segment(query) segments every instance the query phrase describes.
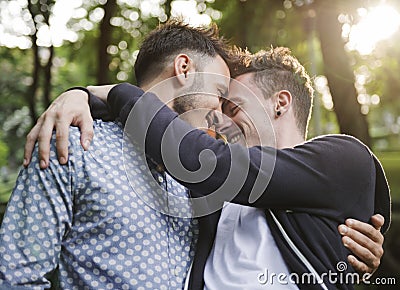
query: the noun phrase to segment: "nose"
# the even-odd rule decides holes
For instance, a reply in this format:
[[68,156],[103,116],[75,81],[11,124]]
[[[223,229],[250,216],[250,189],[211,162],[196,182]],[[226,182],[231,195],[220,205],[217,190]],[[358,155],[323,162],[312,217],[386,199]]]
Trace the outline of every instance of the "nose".
[[221,112],[216,112],[214,118],[215,129],[218,133],[223,134],[224,134],[224,130],[225,131],[233,125],[232,120],[227,116]]

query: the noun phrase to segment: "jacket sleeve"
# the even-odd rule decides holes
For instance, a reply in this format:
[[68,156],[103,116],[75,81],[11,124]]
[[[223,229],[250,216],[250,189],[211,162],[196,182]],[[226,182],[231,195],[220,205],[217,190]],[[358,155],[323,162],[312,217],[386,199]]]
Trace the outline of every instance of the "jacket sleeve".
[[[352,216],[357,218],[354,213],[363,211],[362,220],[367,220],[374,212],[375,183],[377,170],[372,153],[360,142],[351,136],[337,135],[321,137],[290,149],[277,150],[269,147],[258,147],[246,148],[236,144],[231,145],[212,138],[202,131],[193,128],[181,120],[154,95],[148,92],[141,97],[137,94],[124,105],[116,100],[125,94],[131,94],[137,88],[126,84],[114,88],[109,95],[109,101],[120,104],[113,109],[121,112],[120,117],[130,138],[144,148],[147,154],[157,162],[163,164],[168,172],[181,183],[192,191],[195,197],[207,196],[209,204],[221,203],[231,201],[246,205],[264,208],[274,208],[309,212],[340,219]],[[388,196],[388,191],[384,187],[381,193]],[[387,214],[383,213],[386,219]]]
[[89,105],[91,114],[93,119],[100,119],[104,121],[111,121],[115,120],[115,116],[111,113],[109,108],[107,104],[106,104],[99,98],[95,95],[91,93],[88,90],[89,100]]

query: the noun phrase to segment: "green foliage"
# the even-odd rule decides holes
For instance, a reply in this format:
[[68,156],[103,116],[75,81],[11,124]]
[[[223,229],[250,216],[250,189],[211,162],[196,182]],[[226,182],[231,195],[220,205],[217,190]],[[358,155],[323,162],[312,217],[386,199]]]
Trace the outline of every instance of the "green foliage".
[[[31,125],[28,112],[24,108],[26,102],[25,98],[26,88],[32,80],[29,74],[30,60],[30,55],[18,49],[9,49],[4,47],[0,47],[0,69],[2,73],[0,75],[0,121],[2,133],[0,136],[0,142],[2,149],[0,154],[1,158],[0,164],[6,163],[17,164],[21,158],[22,149],[27,131]],[[5,154],[7,151],[9,159],[3,161],[1,153]]]
[[377,156],[381,162],[386,174],[391,191],[392,198],[398,202],[400,202],[400,178],[399,180],[400,172],[400,152],[378,152]]
[[[110,83],[125,81],[135,82],[133,68],[135,58],[135,54],[143,37],[161,22],[166,21],[166,16],[162,7],[153,7],[157,13],[153,12],[149,14],[145,14],[141,11],[139,2],[121,1],[117,7],[117,11],[110,21],[113,28],[111,35],[111,40],[108,46],[107,51],[111,58],[108,69],[108,78]],[[86,12],[84,16],[72,19],[68,24],[72,29],[79,32],[79,40],[69,50],[68,62],[79,64],[79,73],[83,78],[74,76],[73,83],[77,83],[82,84],[82,80],[87,80],[91,84],[96,84],[96,71],[98,62],[97,57],[98,38],[100,34],[99,25],[100,21],[96,16],[100,11],[104,11],[103,6],[96,1],[89,1],[87,0],[82,2]]]
[[7,177],[3,176],[0,176],[0,226],[5,212],[7,203],[9,199],[13,189],[17,175],[16,173],[12,173],[12,174],[7,175]]
[[52,97],[55,98],[62,92],[69,87],[74,86],[81,86],[87,84],[95,84],[96,74],[96,65],[95,40],[92,33],[88,33],[85,38],[79,40],[75,43],[71,43],[67,45],[56,48],[55,52],[56,56],[54,60],[54,65],[55,69],[53,75],[53,90]]
[[7,163],[8,156],[9,152],[9,149],[7,145],[1,140],[0,141],[0,169],[3,165],[4,167]]
[[25,88],[32,81],[29,73],[30,69],[30,54],[18,49],[11,49],[0,46],[0,72],[1,70],[0,79],[0,95],[1,99],[0,106],[0,122],[3,123],[6,117],[16,109],[20,108],[25,102],[24,98]]
[[[33,68],[33,51],[6,47],[0,45],[0,95],[1,99],[0,108],[0,119],[3,143],[9,148],[9,163],[13,167],[20,163],[26,133],[32,125],[29,120],[28,97],[27,91],[33,80],[32,74]],[[92,84],[97,84],[96,75],[98,64],[98,43],[101,32],[100,28],[101,15],[104,11],[103,1],[84,0],[79,11],[68,25],[71,30],[77,33],[78,37],[75,42],[66,42],[62,45],[55,48],[55,56],[53,60],[51,98],[55,98],[68,87]],[[159,22],[167,19],[163,6],[153,7],[150,13],[141,11],[140,2],[120,1],[115,14],[110,21],[112,26],[111,39],[107,50],[111,59],[107,72],[110,83],[125,81],[135,82],[133,67],[137,50],[142,37],[159,24]],[[49,26],[48,20],[53,11],[55,1],[30,1],[31,5],[27,7],[21,6],[20,14],[22,15],[29,32],[24,33],[29,39],[35,31],[30,15],[40,15],[34,19],[38,26]],[[45,81],[42,77],[39,81],[39,88],[34,100],[34,104],[39,115],[44,109],[43,100],[41,100],[44,90],[43,85]],[[45,61],[45,56],[41,53],[41,61]],[[4,24],[2,19],[0,14],[0,26]]]

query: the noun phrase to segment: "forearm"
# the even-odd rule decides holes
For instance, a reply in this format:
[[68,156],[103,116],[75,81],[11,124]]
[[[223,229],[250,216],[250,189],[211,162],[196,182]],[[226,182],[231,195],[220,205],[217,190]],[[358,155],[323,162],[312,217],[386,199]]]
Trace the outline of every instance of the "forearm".
[[113,115],[117,117],[121,121],[124,126],[128,118],[129,114],[132,109],[134,105],[144,93],[144,91],[138,87],[127,83],[123,83],[113,87],[109,92],[107,98],[107,103],[110,110]]

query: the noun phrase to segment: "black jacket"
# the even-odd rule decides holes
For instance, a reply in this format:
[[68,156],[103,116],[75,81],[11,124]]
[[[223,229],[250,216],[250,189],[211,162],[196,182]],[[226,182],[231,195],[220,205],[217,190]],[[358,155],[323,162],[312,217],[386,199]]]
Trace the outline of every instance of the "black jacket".
[[[381,213],[386,220],[382,229],[383,233],[388,229],[390,221],[390,198],[388,185],[380,163],[367,147],[355,138],[344,135],[331,135],[319,137],[292,148],[278,150],[266,147],[245,148],[238,145],[229,145],[210,137],[201,130],[195,130],[186,123],[177,118],[177,114],[170,110],[154,94],[147,94],[142,97],[143,91],[136,87],[128,84],[121,84],[112,89],[108,98],[108,103],[111,114],[110,118],[119,118],[132,140],[143,145],[148,155],[157,163],[163,164],[168,153],[163,156],[160,149],[163,136],[168,148],[179,148],[180,163],[190,171],[197,171],[201,166],[199,160],[200,152],[208,148],[214,154],[203,155],[203,164],[215,161],[215,169],[211,175],[200,182],[193,183],[178,178],[176,179],[189,189],[194,198],[208,197],[194,207],[196,212],[212,212],[199,218],[199,238],[190,278],[190,289],[203,289],[204,283],[203,278],[204,268],[214,240],[220,215],[220,209],[224,200],[246,205],[266,209],[266,217],[274,237],[290,272],[307,279],[298,281],[297,285],[302,289],[321,289],[321,285],[310,281],[304,273],[317,272],[328,289],[353,289],[352,283],[346,282],[346,274],[354,272],[351,266],[342,264],[347,261],[348,250],[342,245],[341,238],[336,227],[350,217],[366,222],[375,213]],[[228,188],[238,191],[235,196],[223,194],[212,195],[213,192],[222,186],[232,173],[244,178],[239,186]],[[254,202],[251,195],[252,190],[258,197]],[[329,279],[328,273],[332,273],[335,280]],[[95,105],[91,111],[96,112]],[[258,185],[254,185],[257,179]]]

